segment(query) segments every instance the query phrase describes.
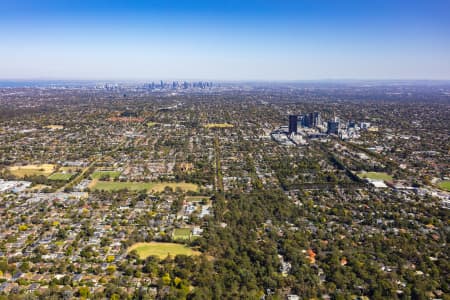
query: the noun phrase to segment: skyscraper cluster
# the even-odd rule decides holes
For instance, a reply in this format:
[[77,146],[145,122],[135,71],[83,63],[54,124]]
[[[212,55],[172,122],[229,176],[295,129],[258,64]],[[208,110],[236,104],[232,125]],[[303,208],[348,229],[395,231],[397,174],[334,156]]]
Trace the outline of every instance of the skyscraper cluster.
[[159,83],[159,84],[154,82],[145,85],[145,88],[152,90],[159,89],[171,89],[175,90],[182,89],[187,89],[194,88],[201,89],[212,88],[213,86],[213,82],[205,82],[201,81],[195,82],[191,82],[183,81],[185,82],[174,81],[170,83],[171,82],[164,82],[162,79]]
[[322,125],[322,122],[321,117],[319,112],[313,112],[303,115],[289,115],[289,133],[295,133],[297,132],[299,127],[312,128],[316,128],[321,125]]
[[304,115],[300,115],[299,118],[300,123],[302,127],[312,128],[316,128],[318,126],[322,124],[321,117],[319,112],[311,112],[311,113]]
[[347,124],[343,124],[339,118],[335,117],[332,119],[324,122],[321,117],[320,112],[312,112],[307,114],[299,115],[289,115],[289,119],[288,134],[298,133],[300,128],[310,129],[314,129],[322,133],[338,135],[342,134],[342,130],[344,127],[348,131],[355,131],[357,128],[356,122],[351,121]]

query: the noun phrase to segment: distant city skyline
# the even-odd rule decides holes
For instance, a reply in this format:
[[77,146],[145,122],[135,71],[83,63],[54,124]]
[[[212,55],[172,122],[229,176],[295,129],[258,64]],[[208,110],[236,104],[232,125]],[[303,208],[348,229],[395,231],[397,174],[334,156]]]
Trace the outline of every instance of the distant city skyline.
[[450,80],[450,2],[443,0],[427,1],[423,0],[395,1],[391,0],[365,1],[350,0],[336,1],[317,0],[279,1],[173,1],[108,1],[104,0],[84,1],[28,0],[0,1],[0,79],[133,80],[179,79],[192,80],[199,79],[219,81],[271,81],[367,79]]

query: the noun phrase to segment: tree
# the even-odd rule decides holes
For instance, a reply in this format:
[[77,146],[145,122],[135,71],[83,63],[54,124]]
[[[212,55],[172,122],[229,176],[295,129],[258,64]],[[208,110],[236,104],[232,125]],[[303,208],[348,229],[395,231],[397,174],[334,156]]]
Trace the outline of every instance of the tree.
[[107,274],[110,275],[114,274],[116,270],[116,266],[112,265],[111,265],[107,267],[106,270]]
[[89,298],[90,296],[90,291],[89,287],[84,286],[80,286],[82,287],[79,287],[78,292],[78,296],[84,298]]

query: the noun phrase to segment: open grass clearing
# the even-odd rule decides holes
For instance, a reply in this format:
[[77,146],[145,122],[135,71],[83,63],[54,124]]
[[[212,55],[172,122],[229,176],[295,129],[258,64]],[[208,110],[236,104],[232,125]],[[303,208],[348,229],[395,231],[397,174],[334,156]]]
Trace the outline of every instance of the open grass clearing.
[[121,173],[120,171],[110,170],[96,170],[89,176],[93,179],[100,179],[106,177],[110,177],[108,178],[114,179],[119,177]]
[[141,259],[144,259],[150,256],[154,255],[162,259],[166,258],[169,254],[170,256],[183,255],[189,255],[187,256],[196,255],[200,255],[200,251],[195,251],[185,245],[173,243],[167,243],[152,242],[148,243],[137,243],[128,248],[127,253],[131,251],[135,250]]
[[173,239],[176,240],[189,240],[191,235],[191,229],[189,228],[175,228],[172,234]]
[[162,192],[167,186],[175,190],[179,188],[183,191],[198,191],[199,186],[195,184],[182,182],[178,183],[164,182],[115,182],[107,181],[93,180],[89,187],[94,190],[117,191],[127,189],[131,191],[140,191],[145,190],[149,192]]
[[365,172],[363,173],[359,173],[358,175],[359,177],[364,179],[365,178],[375,180],[391,181],[393,179],[392,176],[384,172]]
[[72,173],[62,173],[58,172],[53,174],[49,176],[48,177],[49,180],[60,181],[68,181],[76,174]]
[[94,190],[115,191],[123,190],[126,189],[132,191],[139,191],[143,190],[150,191],[154,185],[154,183],[134,182],[119,182],[101,181],[97,179],[94,179],[91,183],[89,187],[90,188]]
[[447,181],[443,181],[439,182],[438,186],[442,189],[445,190],[450,191],[450,180],[445,180]]
[[77,173],[81,171],[82,169],[83,171],[83,167],[67,166],[62,166],[64,167],[60,167],[58,171],[69,173]]
[[8,167],[8,171],[9,170],[11,174],[17,177],[22,178],[26,176],[39,176],[41,175],[46,177],[53,173],[56,167],[56,165],[52,164],[29,164],[31,165],[17,166],[12,166]]

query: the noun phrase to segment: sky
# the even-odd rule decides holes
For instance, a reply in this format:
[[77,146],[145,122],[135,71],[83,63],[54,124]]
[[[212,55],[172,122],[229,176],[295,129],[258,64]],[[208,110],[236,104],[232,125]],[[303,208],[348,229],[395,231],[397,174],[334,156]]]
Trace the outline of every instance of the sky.
[[266,81],[352,79],[407,79],[450,80],[450,0],[271,0],[226,0],[192,1],[162,0],[156,1],[118,0],[0,0],[0,79],[82,79],[153,80],[162,79],[197,80],[262,80]]

